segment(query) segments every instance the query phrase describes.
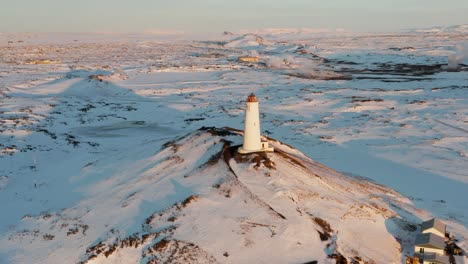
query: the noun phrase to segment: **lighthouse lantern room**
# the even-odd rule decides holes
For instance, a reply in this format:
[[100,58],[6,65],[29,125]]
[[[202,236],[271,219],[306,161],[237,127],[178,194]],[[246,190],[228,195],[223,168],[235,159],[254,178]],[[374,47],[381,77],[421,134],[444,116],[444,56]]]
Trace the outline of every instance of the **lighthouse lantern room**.
[[244,137],[243,146],[238,149],[238,153],[244,154],[256,152],[273,152],[274,150],[271,146],[270,148],[267,141],[261,138],[260,130],[259,107],[259,103],[255,95],[253,93],[248,96],[246,103],[245,118],[245,122]]

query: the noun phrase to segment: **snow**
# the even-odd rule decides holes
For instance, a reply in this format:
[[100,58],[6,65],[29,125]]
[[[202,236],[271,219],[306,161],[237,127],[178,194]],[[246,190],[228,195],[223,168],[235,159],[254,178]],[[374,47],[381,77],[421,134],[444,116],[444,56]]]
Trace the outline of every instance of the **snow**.
[[[466,119],[468,99],[466,91],[467,67],[462,55],[466,33],[461,27],[429,33],[413,32],[357,35],[344,32],[275,29],[198,41],[152,36],[0,34],[0,195],[2,215],[0,222],[0,262],[22,263],[27,262],[50,263],[78,262],[86,258],[86,249],[101,241],[112,243],[138,232],[159,232],[166,227],[176,225],[177,229],[163,233],[172,240],[160,257],[169,257],[172,248],[186,247],[208,263],[214,258],[217,262],[244,263],[253,260],[276,263],[317,261],[321,263],[333,262],[326,256],[337,251],[350,259],[356,251],[361,258],[399,264],[403,254],[411,254],[413,232],[402,229],[402,223],[416,225],[432,216],[441,217],[464,250],[468,250],[467,133]],[[222,149],[222,138],[241,144],[240,136],[220,137],[196,130],[203,126],[243,128],[244,99],[253,91],[259,99],[263,133],[293,147],[274,142],[269,143],[308,164],[306,170],[276,153],[269,156],[276,163],[276,171],[230,160],[229,164],[238,177],[231,175],[228,165],[220,161],[207,167],[206,163]],[[100,255],[89,263],[140,262],[141,252],[162,240],[162,235],[136,247],[124,247],[107,257]],[[333,237],[323,243],[316,232],[320,228],[310,217],[324,218],[333,228]],[[240,64],[236,58],[246,54],[259,55],[260,63]],[[180,211],[174,206],[192,195],[197,195],[196,201]],[[163,214],[149,225],[142,231],[142,223],[153,213]],[[58,63],[30,65],[29,60],[47,59]],[[454,72],[448,65],[450,57],[458,63]],[[288,220],[266,209],[266,204]],[[166,221],[171,216],[177,216],[176,222]],[[173,139],[175,143],[162,146]]]

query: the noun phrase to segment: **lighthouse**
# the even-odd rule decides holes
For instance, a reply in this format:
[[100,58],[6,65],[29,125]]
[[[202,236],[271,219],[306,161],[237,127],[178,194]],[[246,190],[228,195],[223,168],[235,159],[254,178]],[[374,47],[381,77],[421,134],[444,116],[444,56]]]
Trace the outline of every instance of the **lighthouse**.
[[256,152],[272,152],[275,150],[271,147],[269,147],[267,140],[262,140],[260,132],[259,104],[259,103],[255,95],[253,93],[248,96],[246,101],[245,120],[244,138],[243,142],[243,146],[238,149],[238,153],[244,154]]

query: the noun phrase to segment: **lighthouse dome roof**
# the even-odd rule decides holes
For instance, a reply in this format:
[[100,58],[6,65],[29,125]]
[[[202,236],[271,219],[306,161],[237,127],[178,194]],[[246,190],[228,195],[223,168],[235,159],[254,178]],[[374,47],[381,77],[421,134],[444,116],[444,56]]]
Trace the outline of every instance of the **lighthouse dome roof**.
[[257,98],[256,98],[255,94],[251,93],[248,97],[247,100],[247,102],[258,102]]

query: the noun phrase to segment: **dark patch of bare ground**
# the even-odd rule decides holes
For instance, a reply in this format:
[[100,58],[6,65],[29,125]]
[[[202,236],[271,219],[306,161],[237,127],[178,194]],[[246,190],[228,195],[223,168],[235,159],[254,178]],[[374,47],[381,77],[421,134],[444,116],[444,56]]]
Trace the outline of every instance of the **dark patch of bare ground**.
[[179,240],[168,240],[164,239],[159,242],[155,244],[151,247],[149,247],[142,253],[146,257],[151,255],[146,263],[150,264],[165,263],[179,263],[183,264],[188,263],[218,263],[216,259],[198,246],[192,243]]
[[[447,71],[454,72],[464,72],[468,71],[468,66],[461,63],[457,69],[447,69],[447,65],[443,64],[439,64],[425,65],[417,64],[399,63],[395,64],[389,63],[375,63],[376,68],[370,69],[341,68],[338,72],[344,74],[354,75],[359,74],[359,75],[364,74],[369,76],[355,76],[354,79],[378,79],[384,82],[398,82],[413,81],[430,80],[433,79],[426,76],[428,76]],[[401,76],[396,79],[392,79],[388,77],[384,76],[383,77],[380,75],[384,75]],[[407,78],[409,77],[418,77],[416,78]],[[376,75],[378,76],[371,76]]]
[[[292,156],[281,150],[277,149],[275,149],[275,153],[283,158],[284,158],[294,164],[304,169],[308,169],[307,168],[299,159],[295,158]],[[318,175],[315,176],[319,177]]]
[[234,136],[239,135],[239,132],[243,132],[243,131],[228,127],[219,128],[215,127],[202,127],[198,130],[201,131],[205,131],[209,133],[214,136],[218,136],[222,137],[227,136]]
[[355,103],[372,102],[383,102],[384,100],[380,98],[374,98],[358,96],[351,96],[352,101],[350,102]]
[[335,253],[329,256],[329,258],[334,259],[336,264],[349,264],[347,263],[354,264],[361,264],[359,263],[368,264],[375,264],[375,262],[371,260],[366,261],[364,260],[359,256],[350,257],[349,260],[338,252]]
[[184,200],[181,204],[183,208],[187,207],[189,204],[198,200],[198,196],[194,195],[192,195],[190,196]]
[[192,52],[194,53],[189,53],[189,56],[203,58],[225,58],[228,56],[225,53],[215,52],[202,53],[198,52]]
[[300,78],[304,79],[321,80],[352,80],[353,78],[351,75],[342,73],[337,73],[333,72],[335,74],[323,74],[317,73],[319,74],[303,73],[291,73],[287,74],[288,76]]
[[334,259],[336,264],[349,264],[347,263],[354,264],[361,264],[359,263],[366,264],[374,264],[376,263],[372,260],[364,260],[359,256],[348,257],[350,258],[348,259],[342,255],[338,252],[336,252],[333,254],[328,256],[329,258]]
[[170,227],[157,232],[147,233],[143,235],[139,235],[138,233],[133,234],[125,238],[121,239],[117,238],[114,242],[109,244],[103,241],[101,241],[94,245],[88,248],[85,255],[84,260],[79,263],[81,264],[85,264],[101,255],[105,256],[106,258],[113,254],[116,250],[131,247],[137,248],[141,245],[146,243],[159,237],[166,235],[175,229],[175,227]]
[[259,168],[263,165],[265,168],[272,169],[276,170],[275,164],[268,156],[268,154],[264,152],[253,153],[247,154],[241,154],[236,152],[234,155],[234,158],[237,163],[255,163],[254,168]]
[[321,227],[321,230],[317,230],[320,236],[320,238],[322,241],[326,241],[330,239],[331,237],[331,233],[333,233],[333,230],[330,225],[327,221],[321,218],[317,217],[312,217],[312,219],[315,223]]
[[200,121],[205,120],[205,118],[189,118],[184,120],[185,122],[189,122]]
[[336,260],[335,264],[347,264],[348,262],[346,258],[342,255],[339,253],[335,253],[331,255],[330,254],[329,258],[334,259]]

